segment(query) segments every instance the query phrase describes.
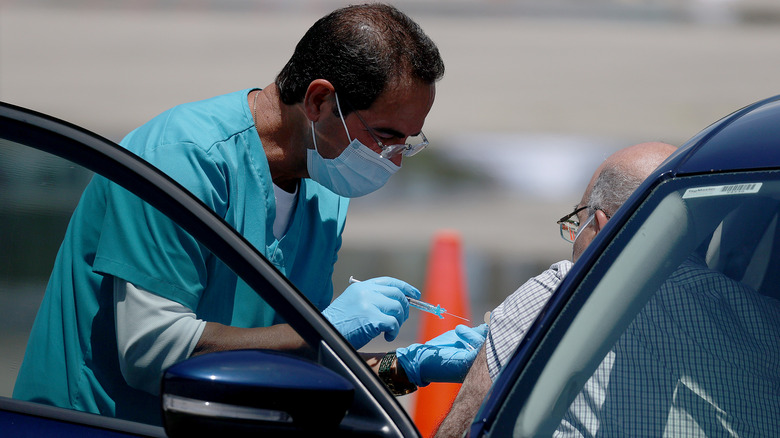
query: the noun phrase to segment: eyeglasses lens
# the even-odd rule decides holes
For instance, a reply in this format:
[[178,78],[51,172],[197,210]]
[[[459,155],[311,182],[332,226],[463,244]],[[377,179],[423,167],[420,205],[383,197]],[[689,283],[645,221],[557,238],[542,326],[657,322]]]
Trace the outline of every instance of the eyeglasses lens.
[[562,238],[568,242],[573,243],[577,235],[578,227],[579,229],[579,224],[571,221],[560,222],[560,230]]
[[560,227],[561,238],[572,244],[577,237],[580,226],[579,221],[576,215],[581,211],[588,208],[586,205],[581,207],[575,207],[573,212],[563,217],[557,221]]
[[428,139],[421,133],[420,135],[407,138],[407,144],[382,145],[383,149],[381,156],[384,158],[390,158],[398,154],[402,154],[406,157],[410,157],[418,153],[426,147],[428,146]]

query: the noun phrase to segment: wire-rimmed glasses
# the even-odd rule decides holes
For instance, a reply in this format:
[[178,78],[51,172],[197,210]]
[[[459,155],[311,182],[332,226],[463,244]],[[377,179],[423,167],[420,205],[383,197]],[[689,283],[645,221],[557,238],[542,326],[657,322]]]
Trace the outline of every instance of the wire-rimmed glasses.
[[[385,145],[375,134],[373,129],[369,127],[357,110],[353,109],[353,113],[355,113],[360,121],[364,126],[378,146],[382,149],[381,156],[386,159],[391,158],[401,153],[404,157],[410,157],[418,153],[429,145],[428,140],[422,131],[417,135],[407,137],[407,142],[401,144]],[[348,105],[352,105],[347,102]]]

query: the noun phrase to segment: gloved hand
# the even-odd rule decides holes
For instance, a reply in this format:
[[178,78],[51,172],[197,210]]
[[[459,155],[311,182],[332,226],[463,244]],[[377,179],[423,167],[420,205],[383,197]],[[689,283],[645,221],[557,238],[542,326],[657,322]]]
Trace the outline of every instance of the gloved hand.
[[323,312],[323,314],[350,343],[356,349],[360,349],[380,333],[384,332],[386,341],[392,341],[397,336],[401,326],[408,317],[409,313],[409,304],[406,297],[419,298],[420,294],[419,290],[403,281],[389,277],[381,277],[352,284],[335,300]]
[[463,325],[459,325],[454,329],[440,335],[424,344],[413,344],[408,347],[396,349],[398,363],[402,366],[410,381],[418,386],[425,386],[432,382],[450,382],[459,383],[463,381],[475,359],[478,352],[485,340],[488,330],[487,323],[474,328]]

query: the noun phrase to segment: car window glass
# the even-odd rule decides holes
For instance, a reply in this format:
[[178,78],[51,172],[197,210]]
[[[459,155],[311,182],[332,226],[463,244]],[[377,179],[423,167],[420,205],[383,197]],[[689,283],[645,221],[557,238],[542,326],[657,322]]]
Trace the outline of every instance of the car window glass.
[[[614,260],[596,285],[572,326],[580,329],[574,337],[582,344],[568,350],[571,377],[560,384],[574,401],[561,403],[558,415],[548,421],[557,436],[728,436],[768,436],[780,427],[780,394],[776,391],[780,356],[780,176],[777,172],[684,178],[659,190],[638,212],[616,239],[604,254]],[[524,427],[521,415],[514,431],[520,434]],[[576,369],[596,369],[583,377]],[[564,339],[561,350],[570,345]]]
[[41,300],[55,257],[71,214],[81,192],[91,177],[92,173],[56,157],[0,139],[0,243],[0,323],[0,370],[0,396],[10,397],[32,323]]
[[[247,327],[268,326],[284,322],[280,315],[197,240],[145,202],[114,183],[71,162],[10,141],[0,140],[0,313],[0,395],[153,424],[159,424],[159,375],[149,374],[149,369],[165,367],[154,360],[152,352],[181,341],[165,344],[129,339],[125,353],[118,353],[118,326],[135,333],[152,333],[145,313],[128,313],[140,317],[121,323],[116,320],[113,305],[114,277],[122,278],[143,291],[155,293],[139,302],[163,295],[172,308],[195,311],[195,318]],[[288,352],[316,360],[316,355],[307,349]],[[173,331],[171,337],[201,332]],[[98,293],[85,292],[89,285]]]

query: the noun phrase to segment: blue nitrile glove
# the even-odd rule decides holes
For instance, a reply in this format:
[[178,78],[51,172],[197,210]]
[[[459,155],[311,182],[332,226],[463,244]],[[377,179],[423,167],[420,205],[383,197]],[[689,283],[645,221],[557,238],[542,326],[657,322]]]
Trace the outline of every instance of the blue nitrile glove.
[[359,349],[384,331],[386,341],[392,341],[396,337],[403,322],[409,317],[409,304],[406,297],[420,298],[420,291],[403,281],[389,277],[380,277],[352,284],[322,312],[323,314],[350,343],[355,349]]
[[487,323],[474,328],[463,325],[459,325],[454,329],[440,335],[424,344],[413,344],[408,347],[396,349],[397,361],[403,368],[407,375],[409,381],[419,386],[425,386],[432,382],[445,382],[462,383],[485,340],[488,330]]

